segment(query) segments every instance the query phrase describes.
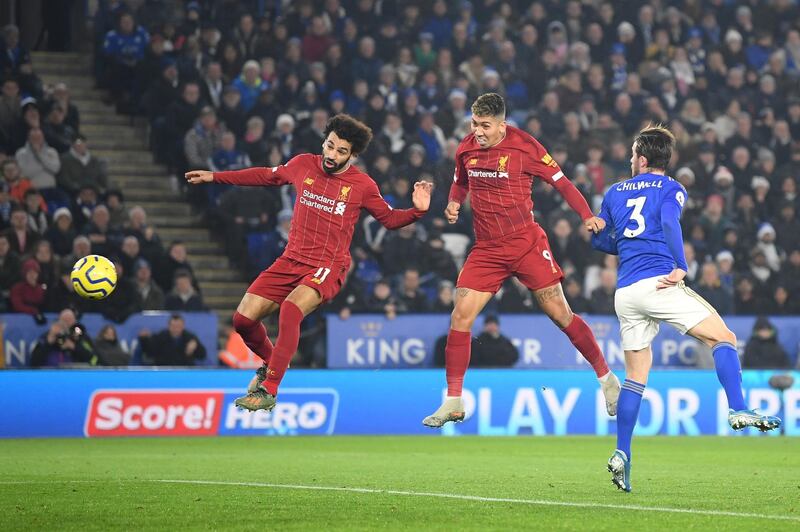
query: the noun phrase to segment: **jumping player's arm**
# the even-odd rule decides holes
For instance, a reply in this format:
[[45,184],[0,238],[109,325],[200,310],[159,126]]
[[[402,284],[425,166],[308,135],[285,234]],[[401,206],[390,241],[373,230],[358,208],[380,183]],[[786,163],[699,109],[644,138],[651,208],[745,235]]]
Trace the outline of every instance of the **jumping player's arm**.
[[597,233],[605,227],[605,222],[600,218],[594,216],[586,200],[580,192],[564,174],[558,164],[536,140],[530,137],[533,142],[530,161],[532,173],[554,187],[570,206],[582,219],[587,230]]
[[212,182],[245,186],[277,186],[293,183],[295,177],[299,174],[298,170],[302,170],[302,161],[306,154],[294,157],[285,164],[274,167],[257,167],[233,171],[214,172],[201,170],[194,170],[186,173],[185,177],[190,184],[208,183]]
[[456,165],[454,173],[454,177],[449,194],[448,200],[448,204],[445,211],[445,216],[450,224],[454,224],[458,218],[460,207],[466,199],[469,192],[469,187],[467,173],[461,160],[460,153],[456,153]]
[[430,203],[430,194],[433,184],[423,181],[415,182],[412,197],[414,208],[394,210],[385,200],[380,193],[376,184],[372,183],[366,192],[363,207],[387,229],[397,229],[410,224],[421,218],[428,210]]
[[598,232],[592,234],[591,239],[591,244],[593,248],[608,254],[615,255],[619,255],[616,238],[613,229],[613,225],[610,210],[608,206],[608,195],[606,195],[603,200],[600,212],[598,218],[602,219],[605,223],[605,227]]

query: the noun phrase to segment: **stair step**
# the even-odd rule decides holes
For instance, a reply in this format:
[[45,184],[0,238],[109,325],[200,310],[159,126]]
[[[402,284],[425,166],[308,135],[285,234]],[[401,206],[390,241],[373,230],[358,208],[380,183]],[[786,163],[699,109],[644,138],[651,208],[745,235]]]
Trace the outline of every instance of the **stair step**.
[[181,228],[190,228],[205,227],[205,223],[201,215],[183,216],[178,216],[150,215],[148,212],[148,222],[158,228],[166,227]]
[[192,216],[192,209],[190,204],[177,200],[175,201],[135,201],[136,204],[144,208],[148,215],[161,216],[170,216],[174,218],[182,218],[187,219]]
[[215,268],[230,269],[230,264],[228,259],[225,255],[205,254],[198,254],[194,253],[191,247],[187,245],[189,256],[189,260],[193,267],[208,268]]
[[[40,74],[41,79],[46,83],[53,84],[59,82],[65,83],[70,90],[71,95],[77,96],[77,93],[86,89],[95,90],[95,81],[88,71],[85,74],[81,73],[77,74],[57,73],[48,73],[46,70]],[[36,74],[39,74],[38,69]]]
[[138,191],[142,190],[149,191],[157,191],[165,197],[173,197],[173,192],[167,178],[163,176],[116,176],[112,174],[111,181],[117,186],[128,192],[134,194]]
[[91,54],[80,52],[62,52],[40,51],[33,51],[31,54],[32,60],[39,61],[43,63],[66,63],[75,64],[84,62],[86,65],[91,64],[92,58]]
[[236,297],[240,299],[248,287],[247,283],[239,282],[225,282],[214,281],[202,283],[202,290],[204,299],[207,297],[221,296],[230,297]]
[[242,275],[237,269],[230,269],[212,268],[198,267],[193,264],[193,268],[197,279],[204,283],[215,281],[242,281]]
[[227,296],[214,296],[204,297],[204,301],[207,306],[213,310],[217,310],[221,313],[223,313],[227,310],[230,314],[236,308],[241,300],[243,293]]
[[[124,152],[129,151],[137,151],[146,149],[147,143],[143,133],[139,138],[127,140],[121,140],[111,137],[96,136],[92,138],[87,137],[89,146],[92,151],[99,150],[111,150]],[[82,121],[81,133],[83,133],[84,126]],[[86,123],[94,125],[97,123],[91,122]]]
[[109,108],[108,110],[83,112],[80,113],[80,121],[82,126],[90,124],[95,125],[106,125],[123,126],[128,127],[130,124],[130,118],[127,116],[114,114],[113,108]]
[[144,177],[153,177],[157,176],[163,178],[168,184],[167,177],[167,170],[163,166],[152,163],[140,164],[142,163],[136,163],[119,162],[109,165],[109,175],[113,177],[121,175],[138,175]]
[[195,242],[207,242],[211,241],[211,236],[208,229],[204,227],[200,228],[166,228],[158,230],[162,240],[168,241],[173,240],[183,240],[193,246]]
[[184,240],[193,253],[202,254],[224,255],[225,251],[220,243],[216,241],[206,240],[208,241],[189,241],[182,237],[178,237],[179,240]]
[[81,132],[88,137],[90,141],[94,138],[113,138],[119,140],[124,140],[129,142],[138,141],[143,146],[145,141],[141,134],[142,132],[136,129],[121,125],[95,124],[87,124],[81,126]]
[[70,77],[83,76],[92,76],[91,65],[87,64],[64,62],[66,63],[57,63],[36,61],[34,67],[37,74],[41,76],[55,77],[58,76]]
[[81,112],[87,111],[98,112],[108,112],[114,114],[116,114],[115,108],[110,104],[105,103],[103,99],[106,95],[101,91],[96,91],[96,94],[87,94],[83,93],[77,94],[71,94],[71,102],[76,105]]
[[93,154],[106,160],[111,164],[118,162],[122,162],[144,164],[153,164],[153,154],[141,146],[136,147],[132,146],[130,150],[111,150],[103,148],[97,149],[93,149]]
[[171,189],[158,189],[149,187],[144,183],[137,186],[120,186],[124,190],[126,201],[129,201],[138,203],[152,201],[164,201],[183,202],[182,196],[173,193]]

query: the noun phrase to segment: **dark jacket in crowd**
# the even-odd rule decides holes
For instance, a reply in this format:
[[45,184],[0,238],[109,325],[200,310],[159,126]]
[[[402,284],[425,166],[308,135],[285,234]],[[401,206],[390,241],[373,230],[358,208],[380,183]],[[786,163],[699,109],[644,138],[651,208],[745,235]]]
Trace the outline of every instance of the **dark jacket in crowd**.
[[519,352],[509,339],[501,334],[495,337],[489,333],[485,332],[472,339],[472,345],[470,365],[473,367],[511,367],[516,363],[519,357]]
[[[178,338],[173,338],[167,329],[152,336],[140,336],[139,340],[142,347],[145,362],[163,366],[192,366],[198,361],[206,358],[206,350],[195,334],[185,330]],[[193,353],[187,353],[188,346],[193,341],[198,344]]]

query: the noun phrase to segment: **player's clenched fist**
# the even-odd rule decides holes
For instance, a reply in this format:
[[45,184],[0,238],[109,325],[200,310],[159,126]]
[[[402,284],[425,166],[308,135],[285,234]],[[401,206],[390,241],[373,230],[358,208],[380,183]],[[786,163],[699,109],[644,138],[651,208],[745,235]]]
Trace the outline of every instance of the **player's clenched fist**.
[[431,197],[432,183],[424,181],[419,181],[414,184],[414,189],[412,195],[412,200],[415,208],[421,211],[426,211],[429,209]]
[[450,224],[455,224],[459,216],[460,204],[451,200],[448,204],[444,212],[447,220]]
[[589,218],[584,221],[584,225],[587,230],[592,232],[596,234],[603,230],[606,225],[605,220],[596,216],[592,216],[594,217]]
[[185,178],[189,183],[193,184],[209,183],[213,182],[213,172],[204,170],[193,170],[185,173]]

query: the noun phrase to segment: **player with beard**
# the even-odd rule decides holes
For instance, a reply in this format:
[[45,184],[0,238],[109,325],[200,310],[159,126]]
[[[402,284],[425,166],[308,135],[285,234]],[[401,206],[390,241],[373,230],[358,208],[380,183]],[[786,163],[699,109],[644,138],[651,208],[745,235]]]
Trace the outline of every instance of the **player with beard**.
[[[354,159],[366,149],[373,135],[369,127],[347,115],[339,114],[329,120],[325,129],[322,155],[300,154],[283,165],[271,168],[253,168],[230,172],[190,171],[184,175],[190,184],[217,183],[251,186],[278,186],[290,184],[295,187],[297,195],[288,243],[283,254],[252,282],[233,316],[233,325],[250,349],[265,361],[248,387],[248,394],[234,401],[237,406],[253,411],[274,409],[279,385],[298,346],[300,325],[304,317],[335,296],[344,283],[351,259],[349,252],[355,224],[364,208],[388,229],[396,229],[410,224],[422,217],[429,208],[432,184],[424,181],[415,182],[412,198],[414,208],[394,211],[382,197],[375,182],[352,164]],[[280,308],[278,337],[274,349],[261,321]]]

